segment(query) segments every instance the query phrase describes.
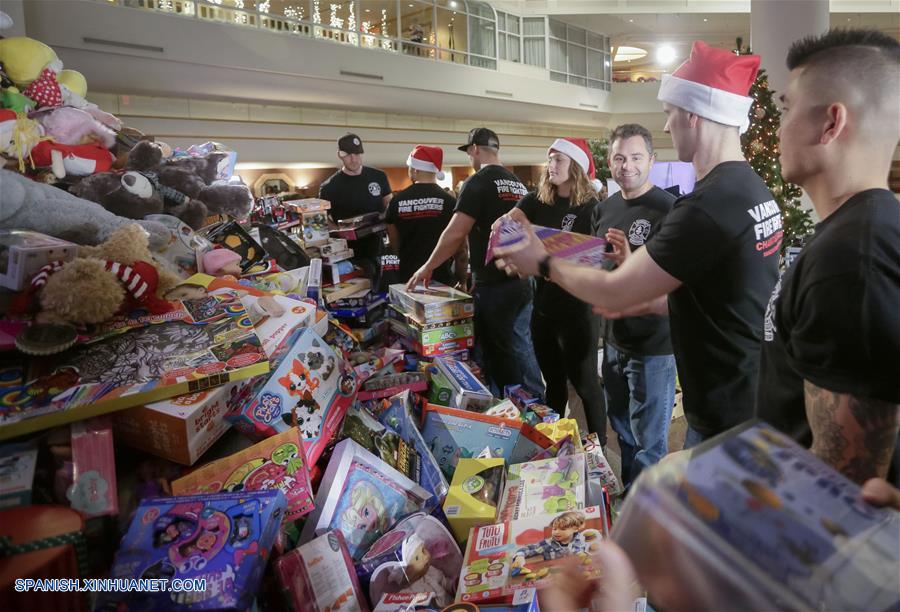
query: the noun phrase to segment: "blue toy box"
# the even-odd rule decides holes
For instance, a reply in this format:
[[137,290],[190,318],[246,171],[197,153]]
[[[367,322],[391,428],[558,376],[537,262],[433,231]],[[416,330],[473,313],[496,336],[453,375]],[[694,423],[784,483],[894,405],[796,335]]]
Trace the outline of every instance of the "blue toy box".
[[199,579],[207,581],[203,592],[143,591],[102,593],[95,610],[247,610],[258,590],[271,548],[275,542],[286,507],[285,496],[278,489],[245,493],[201,495],[144,499],[138,507],[116,555],[110,575],[114,579],[168,579],[170,586],[175,579]]

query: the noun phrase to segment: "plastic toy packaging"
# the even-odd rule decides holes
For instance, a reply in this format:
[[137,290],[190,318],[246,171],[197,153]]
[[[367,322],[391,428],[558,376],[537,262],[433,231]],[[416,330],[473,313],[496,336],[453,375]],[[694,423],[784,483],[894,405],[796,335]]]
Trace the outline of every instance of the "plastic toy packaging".
[[554,514],[565,511],[583,509],[585,505],[585,461],[582,453],[573,454],[510,466],[506,485],[500,507],[499,520],[503,521],[529,518],[543,514]]
[[74,423],[71,427],[71,440],[73,471],[73,482],[66,492],[66,496],[74,509],[80,512],[86,518],[104,515],[113,515],[118,513],[118,496],[111,420],[107,415]]
[[357,570],[364,582],[368,581],[370,600],[377,603],[385,593],[430,593],[434,595],[433,603],[441,608],[452,603],[457,580],[462,564],[462,556],[456,542],[441,522],[425,513],[416,513],[403,520],[373,544],[357,565]]
[[500,458],[466,458],[460,460],[453,478],[443,509],[457,541],[464,544],[472,528],[496,522],[499,504],[503,493],[506,475],[505,461]]
[[117,552],[110,574],[111,578],[136,579],[149,578],[206,580],[205,590],[177,592],[173,591],[132,591],[102,592],[94,609],[105,611],[134,610],[244,610],[249,608],[258,589],[272,547],[277,537],[286,503],[280,490],[173,497],[148,498],[141,501]]
[[330,531],[285,554],[276,562],[275,570],[291,612],[322,612],[329,611],[354,612],[368,612],[368,606],[360,588],[359,582],[343,536],[340,531]]

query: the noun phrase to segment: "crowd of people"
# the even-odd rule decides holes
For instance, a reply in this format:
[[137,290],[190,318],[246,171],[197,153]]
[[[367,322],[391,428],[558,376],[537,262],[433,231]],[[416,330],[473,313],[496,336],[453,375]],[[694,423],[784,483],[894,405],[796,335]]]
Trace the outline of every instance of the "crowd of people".
[[[689,60],[661,81],[659,97],[678,160],[693,164],[697,180],[693,191],[677,199],[648,180],[655,154],[650,131],[637,124],[620,125],[611,132],[608,165],[620,191],[600,201],[590,150],[584,140],[565,138],[552,143],[536,190],[531,192],[500,161],[500,138],[487,127],[473,129],[462,149],[475,169],[455,199],[435,184],[442,174],[442,152],[436,147],[417,146],[407,161],[413,185],[390,198],[383,172],[361,166],[362,147],[354,135],[341,140],[342,169],[322,187],[322,197],[332,201],[335,218],[349,215],[337,190],[350,182],[372,210],[386,208],[391,248],[400,255],[403,277],[411,288],[435,280],[469,289],[474,296],[477,357],[494,393],[521,383],[560,413],[565,410],[570,382],[583,404],[588,425],[605,445],[608,420],[619,441],[624,484],[631,485],[642,469],[666,456],[677,372],[687,424],[686,449],[757,416],[810,447],[817,456],[861,485],[872,503],[899,507],[897,491],[886,485],[900,425],[900,206],[886,183],[900,132],[900,43],[874,30],[836,30],[795,42],[787,58],[790,78],[781,98],[780,159],[783,179],[800,185],[809,196],[819,220],[815,233],[786,272],[780,267],[781,214],[772,194],[742,155],[740,139],[753,100],[747,95],[759,69],[759,56],[738,55],[695,42]],[[581,266],[547,254],[531,224],[605,237],[609,244],[608,265],[601,269]],[[524,248],[496,251],[496,262],[484,261],[491,230],[502,217],[521,222],[528,238]],[[569,585],[554,595],[573,602],[588,589]],[[598,342],[603,339],[602,388],[598,376]],[[466,251],[473,276],[470,286],[466,272]]]

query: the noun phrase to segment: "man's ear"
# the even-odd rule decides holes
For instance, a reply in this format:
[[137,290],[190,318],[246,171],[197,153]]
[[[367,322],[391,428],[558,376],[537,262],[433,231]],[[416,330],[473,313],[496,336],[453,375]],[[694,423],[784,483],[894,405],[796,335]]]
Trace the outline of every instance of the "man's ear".
[[837,102],[828,106],[825,110],[825,121],[823,129],[819,139],[820,144],[826,145],[839,138],[846,128],[848,119],[848,109],[844,104]]
[[689,126],[694,130],[697,126],[700,116],[696,114],[692,113],[689,113],[688,122]]

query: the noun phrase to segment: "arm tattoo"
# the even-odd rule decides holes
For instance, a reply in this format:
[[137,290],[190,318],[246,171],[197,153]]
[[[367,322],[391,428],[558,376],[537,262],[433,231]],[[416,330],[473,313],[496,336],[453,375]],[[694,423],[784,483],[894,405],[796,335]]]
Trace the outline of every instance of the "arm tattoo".
[[832,392],[804,380],[806,413],[813,436],[812,452],[822,460],[839,470],[846,476],[860,484],[873,477],[886,475],[900,426],[900,405],[879,400]]

